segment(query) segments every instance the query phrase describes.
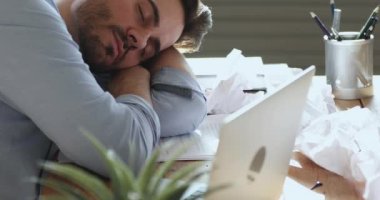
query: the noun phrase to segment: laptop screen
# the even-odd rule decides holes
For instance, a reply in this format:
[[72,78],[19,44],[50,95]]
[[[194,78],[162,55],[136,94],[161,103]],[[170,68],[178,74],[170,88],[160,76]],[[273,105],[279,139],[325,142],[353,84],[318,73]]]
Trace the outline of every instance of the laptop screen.
[[211,200],[231,199],[235,198],[250,199],[278,199],[281,194],[284,181],[288,171],[288,167],[296,137],[300,129],[300,124],[310,83],[315,72],[315,67],[311,66],[298,74],[292,79],[278,87],[277,89],[265,95],[263,98],[243,107],[229,116],[225,118],[220,130],[220,139],[218,149],[214,161],[209,184],[211,187],[226,184],[230,184],[231,186],[207,196],[206,199]]

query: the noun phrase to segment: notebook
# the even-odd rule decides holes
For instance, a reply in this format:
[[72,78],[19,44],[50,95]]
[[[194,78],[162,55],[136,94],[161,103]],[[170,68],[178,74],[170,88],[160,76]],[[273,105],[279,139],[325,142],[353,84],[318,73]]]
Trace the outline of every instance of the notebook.
[[232,199],[236,198],[241,200],[250,199],[279,199],[281,195],[284,181],[287,175],[289,162],[291,157],[295,139],[300,129],[300,124],[304,107],[306,103],[307,94],[313,76],[315,72],[315,67],[311,66],[298,74],[288,81],[284,83],[275,90],[269,93],[259,100],[245,106],[225,118],[221,126],[219,133],[220,140],[216,155],[213,161],[208,187],[213,187],[228,184],[228,187],[206,196],[205,200],[215,200]]

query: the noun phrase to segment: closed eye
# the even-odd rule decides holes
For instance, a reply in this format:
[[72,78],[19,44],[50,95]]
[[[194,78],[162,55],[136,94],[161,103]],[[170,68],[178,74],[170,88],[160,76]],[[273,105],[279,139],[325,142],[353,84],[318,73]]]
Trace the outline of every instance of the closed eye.
[[142,10],[140,4],[138,7],[139,14],[141,19],[144,24],[145,22],[145,18]]

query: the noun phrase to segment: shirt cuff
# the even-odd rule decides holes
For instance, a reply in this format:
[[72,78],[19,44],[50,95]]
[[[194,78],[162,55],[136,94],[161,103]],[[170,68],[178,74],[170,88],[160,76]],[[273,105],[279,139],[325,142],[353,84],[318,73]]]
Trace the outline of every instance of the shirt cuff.
[[167,137],[190,133],[196,129],[203,120],[207,113],[206,100],[197,81],[190,74],[174,68],[163,68],[157,72],[151,80],[151,90],[153,106],[159,117],[161,124],[161,137]]

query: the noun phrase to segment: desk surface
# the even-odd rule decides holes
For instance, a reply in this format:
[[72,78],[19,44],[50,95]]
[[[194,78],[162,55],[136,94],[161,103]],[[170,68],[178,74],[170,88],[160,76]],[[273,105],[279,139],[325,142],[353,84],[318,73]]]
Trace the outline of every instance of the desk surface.
[[[319,166],[306,157],[299,153],[293,153],[293,159],[299,162],[302,168],[299,168],[290,166],[287,176],[308,188],[310,188],[314,186],[317,180],[323,183],[323,186],[316,188],[314,191],[324,195],[326,200],[362,200],[361,195],[364,185],[351,182],[339,175],[333,173]],[[357,106],[369,108],[372,112],[380,113],[380,76],[375,76],[373,81],[374,89],[374,96],[366,99],[348,100],[335,100],[336,105],[339,110],[345,110]],[[210,169],[211,161],[177,161],[167,176],[171,173],[191,163],[201,163],[204,168]],[[325,83],[325,77],[321,76],[317,76],[313,78],[318,82]],[[48,194],[52,192],[45,189],[42,194]],[[307,200],[307,197],[300,197]]]
[[[301,154],[295,152],[293,155],[293,159],[299,162],[302,168],[290,167],[289,169],[288,176],[299,183],[308,188],[313,187],[318,179],[324,185],[321,187],[317,187],[314,191],[324,195],[326,200],[362,200],[361,195],[364,185],[359,183],[354,183],[349,181],[341,176],[327,170],[319,166],[309,159]],[[374,89],[374,96],[366,99],[346,100],[342,100],[334,99],[338,110],[345,110],[357,106],[369,108],[372,112],[380,113],[380,76],[375,76],[373,81]],[[204,168],[208,168],[212,165],[210,161],[178,161],[171,170],[173,172],[190,163],[199,162],[203,163]],[[314,76],[315,81],[323,83],[326,81],[324,76]]]
[[[302,169],[291,167],[289,169],[289,176],[293,179],[302,184],[308,187],[312,187],[315,183],[317,176],[319,181],[323,183],[323,186],[316,189],[315,191],[324,194],[326,199],[338,199],[351,200],[362,199],[361,194],[364,187],[364,184],[350,182],[342,177],[327,170],[322,168],[304,156],[296,152],[293,156],[295,160],[298,160],[302,166]],[[373,81],[374,89],[374,96],[370,98],[353,100],[335,100],[336,105],[339,110],[343,110],[357,106],[369,108],[372,112],[379,113],[380,107],[379,101],[380,95],[380,76],[375,76]],[[316,77],[316,79],[320,79],[320,81],[325,81],[324,77]]]

